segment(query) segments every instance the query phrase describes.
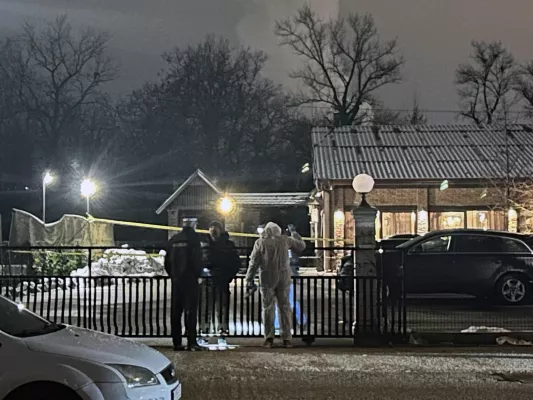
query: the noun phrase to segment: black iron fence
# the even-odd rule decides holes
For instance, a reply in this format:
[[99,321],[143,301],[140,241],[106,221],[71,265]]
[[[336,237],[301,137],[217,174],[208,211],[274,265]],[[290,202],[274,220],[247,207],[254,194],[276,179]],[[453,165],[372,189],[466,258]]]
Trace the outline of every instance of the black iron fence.
[[[30,310],[53,322],[64,323],[122,336],[137,337],[166,337],[170,335],[171,283],[169,277],[74,277],[56,276],[33,278],[25,276],[1,276],[0,281],[0,293],[22,304]],[[397,322],[401,319],[401,310],[387,307],[371,298],[380,294],[371,287],[379,287],[379,280],[372,278],[358,278],[359,288],[373,304],[360,304],[357,308],[353,296],[335,288],[335,277],[316,277],[293,277],[291,292],[294,336],[305,338],[329,337],[336,338],[352,337],[358,333],[371,332],[377,335],[399,336],[404,333]],[[230,335],[238,337],[257,337],[263,334],[260,290],[247,296],[245,278],[238,275],[230,285],[229,310],[228,318]],[[217,331],[216,308],[208,305],[216,302],[209,290],[201,290],[199,306],[199,329],[207,324],[211,333]],[[209,285],[208,279],[204,279],[201,286]]]
[[[0,248],[0,293],[23,304],[29,309],[49,320],[128,337],[166,337],[170,335],[171,280],[164,272],[162,255],[155,249],[144,250],[92,248],[5,248]],[[382,279],[378,277],[356,277],[354,290],[339,290],[337,276],[308,272],[304,275],[292,277],[290,297],[293,314],[293,336],[309,339],[321,337],[348,338],[363,332],[392,338],[405,337],[402,305],[387,300]],[[253,337],[263,335],[261,291],[249,293],[242,275],[238,275],[231,283],[228,304],[228,318],[230,335],[238,337]],[[216,332],[219,323],[213,291],[201,289],[199,303],[199,329],[208,326],[211,332]],[[247,264],[251,249],[239,249],[244,268]],[[211,278],[203,278],[201,288],[209,287]],[[330,254],[339,249],[324,249]],[[344,253],[353,249],[341,249]]]
[[[402,280],[405,294],[406,324],[409,332],[470,333],[489,332],[506,334],[504,332],[533,332],[533,280],[531,276],[533,269],[533,255],[526,253],[500,253],[497,248],[494,253],[465,252],[434,255],[402,255]],[[510,295],[510,299],[505,299],[506,294]]]
[[[171,282],[164,272],[163,257],[157,249],[140,250],[93,248],[16,248],[0,247],[0,293],[23,304],[29,309],[50,320],[123,336],[138,337],[166,337],[170,335]],[[350,276],[342,278],[334,274],[323,274],[310,269],[302,269],[300,276],[293,277],[290,295],[293,314],[293,335],[307,339],[324,337],[349,338],[364,334],[371,334],[390,341],[406,339],[411,332],[471,332],[487,330],[514,331],[533,331],[533,306],[528,303],[518,306],[505,306],[486,299],[430,294],[421,295],[405,290],[405,282],[409,283],[410,266],[406,263],[398,274],[381,277]],[[261,336],[264,328],[261,307],[261,290],[249,295],[243,277],[240,273],[231,283],[230,290],[227,321],[231,335],[241,337]],[[213,333],[218,329],[217,301],[211,290],[201,290],[199,305],[199,328],[206,327]],[[342,255],[351,253],[355,248],[317,248],[317,258],[334,257],[336,263]],[[247,265],[250,249],[241,248],[243,269]],[[209,278],[204,278],[200,287],[209,286]],[[378,265],[378,270],[383,271],[384,265]]]

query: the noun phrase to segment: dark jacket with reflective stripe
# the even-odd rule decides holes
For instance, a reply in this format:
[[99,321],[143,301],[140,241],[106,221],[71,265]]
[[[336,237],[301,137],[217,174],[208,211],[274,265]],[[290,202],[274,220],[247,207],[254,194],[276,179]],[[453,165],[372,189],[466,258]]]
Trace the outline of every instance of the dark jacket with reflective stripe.
[[190,227],[185,227],[182,231],[172,237],[167,246],[167,252],[164,266],[167,273],[173,280],[178,278],[199,279],[202,269],[202,252],[200,238],[196,231]]

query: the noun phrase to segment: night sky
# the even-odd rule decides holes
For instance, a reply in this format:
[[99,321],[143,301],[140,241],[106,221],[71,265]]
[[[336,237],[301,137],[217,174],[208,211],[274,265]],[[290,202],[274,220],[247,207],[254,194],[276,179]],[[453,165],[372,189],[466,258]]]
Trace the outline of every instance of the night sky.
[[[294,58],[278,49],[272,31],[273,21],[293,12],[304,0],[52,0],[0,0],[0,33],[7,34],[14,31],[25,20],[36,22],[43,19],[49,19],[66,12],[73,26],[88,25],[108,30],[113,36],[110,50],[123,66],[120,78],[110,89],[117,94],[123,94],[155,77],[162,63],[158,55],[176,45],[184,45],[201,40],[208,33],[221,34],[234,41],[261,48],[270,54],[271,58],[267,71],[271,77],[284,84],[292,84],[287,76],[289,70],[297,65]],[[399,37],[402,51],[407,61],[404,71],[404,83],[386,90],[381,94],[386,105],[395,108],[409,108],[416,92],[423,108],[445,110],[458,108],[453,79],[456,66],[468,57],[470,40],[502,40],[519,60],[533,59],[533,27],[531,20],[533,4],[531,0],[392,0],[339,0],[308,0],[323,15],[353,11],[373,13],[383,38]],[[453,118],[448,114],[430,114],[432,122],[453,122]]]

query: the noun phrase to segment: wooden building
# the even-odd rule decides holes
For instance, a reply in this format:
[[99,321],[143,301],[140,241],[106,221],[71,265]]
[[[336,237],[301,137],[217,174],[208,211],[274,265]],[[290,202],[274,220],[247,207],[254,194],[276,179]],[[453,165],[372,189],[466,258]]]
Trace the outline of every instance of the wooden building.
[[431,230],[454,228],[475,228],[517,231],[527,229],[531,224],[531,217],[513,208],[511,199],[515,184],[529,180],[533,175],[533,125],[490,126],[486,125],[423,125],[407,126],[378,126],[340,127],[335,129],[315,128],[312,133],[313,151],[313,171],[316,188],[316,205],[311,209],[312,223],[317,227],[315,236],[334,238],[337,244],[353,241],[355,233],[351,210],[361,200],[352,187],[352,178],[361,173],[369,174],[375,181],[375,188],[367,197],[370,204],[377,208],[376,235],[377,239],[408,232],[422,234]]
[[[261,220],[262,213],[265,209],[298,208],[303,208],[307,211],[306,207],[310,199],[310,193],[306,192],[288,193],[238,193],[225,191],[220,188],[201,171],[197,170],[186,180],[177,186],[175,190],[156,211],[157,215],[167,211],[169,226],[180,226],[183,218],[190,217],[198,218],[199,229],[207,229],[211,221],[218,220],[225,224],[225,229],[231,232],[256,233],[258,225],[265,222]],[[222,198],[228,199],[236,205],[230,213],[224,213],[220,210],[219,203]]]

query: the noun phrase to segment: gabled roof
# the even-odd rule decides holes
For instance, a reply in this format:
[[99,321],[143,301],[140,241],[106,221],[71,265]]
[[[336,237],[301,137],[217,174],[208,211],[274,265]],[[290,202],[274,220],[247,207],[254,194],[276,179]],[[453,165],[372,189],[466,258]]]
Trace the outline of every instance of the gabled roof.
[[170,197],[166,199],[160,207],[156,210],[156,214],[161,214],[167,207],[171,205],[182,192],[197,178],[202,180],[214,191],[219,195],[222,195],[222,191],[213,183],[208,179],[202,171],[198,169],[182,184],[178,187]]
[[[231,193],[227,194],[239,205],[271,206],[277,207],[306,205],[310,198],[310,193],[306,192],[297,192],[293,193]],[[172,194],[157,210],[156,213],[160,214],[175,201],[184,190],[197,178],[203,180],[217,195],[222,196],[225,194],[221,190],[205,176],[201,170],[197,170],[182,184]]]
[[510,124],[506,126],[500,125],[416,125],[342,127],[332,130],[328,128],[314,128],[312,132],[314,179],[319,180],[351,180],[360,173],[366,173],[378,180],[388,180],[503,179],[507,176],[506,159],[509,154],[509,177],[514,178],[530,178],[533,174],[533,125]]
[[298,192],[294,193],[230,193],[229,196],[234,199],[237,204],[242,205],[271,206],[277,207],[306,205],[310,198],[310,193],[306,192]]

